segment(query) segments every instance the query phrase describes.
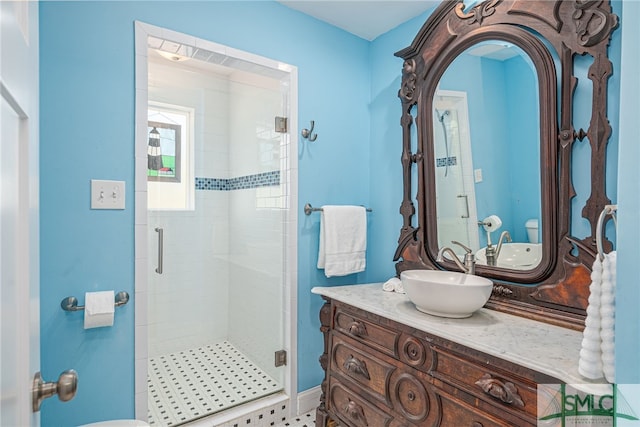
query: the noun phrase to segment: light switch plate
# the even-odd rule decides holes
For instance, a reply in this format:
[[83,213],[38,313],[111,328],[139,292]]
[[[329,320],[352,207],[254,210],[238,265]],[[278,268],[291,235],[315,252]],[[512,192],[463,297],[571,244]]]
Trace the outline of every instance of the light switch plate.
[[91,180],[91,209],[125,209],[125,181],[103,180]]
[[482,169],[475,169],[474,172],[474,179],[475,183],[479,183],[483,181]]

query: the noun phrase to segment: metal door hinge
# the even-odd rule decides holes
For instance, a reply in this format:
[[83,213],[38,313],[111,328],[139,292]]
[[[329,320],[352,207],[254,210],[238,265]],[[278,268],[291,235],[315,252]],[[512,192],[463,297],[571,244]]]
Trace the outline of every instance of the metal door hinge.
[[287,118],[285,117],[276,116],[275,119],[275,132],[280,133],[285,133],[288,131],[287,126]]
[[287,354],[286,350],[275,351],[275,367],[283,366],[286,365],[287,361]]

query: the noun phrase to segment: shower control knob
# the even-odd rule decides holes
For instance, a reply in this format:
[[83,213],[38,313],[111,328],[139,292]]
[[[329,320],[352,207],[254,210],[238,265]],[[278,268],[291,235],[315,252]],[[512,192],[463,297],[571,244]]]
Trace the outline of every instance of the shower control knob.
[[76,395],[78,379],[76,371],[71,369],[61,373],[57,382],[44,382],[40,372],[37,372],[34,377],[32,391],[32,408],[33,412],[38,412],[43,400],[57,394],[59,399],[64,402],[71,400]]

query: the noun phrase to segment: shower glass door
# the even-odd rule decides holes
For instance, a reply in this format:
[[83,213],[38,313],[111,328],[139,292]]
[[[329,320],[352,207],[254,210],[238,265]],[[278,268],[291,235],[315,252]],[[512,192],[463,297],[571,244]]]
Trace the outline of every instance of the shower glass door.
[[285,134],[275,126],[282,123],[287,111],[287,88],[278,77],[238,61],[231,68],[196,58],[217,58],[211,52],[184,45],[177,49],[191,58],[165,58],[162,54],[165,45],[173,50],[176,43],[149,37],[148,62],[148,169],[147,173],[148,237],[148,399],[150,424],[162,426],[176,425],[215,413],[282,390],[284,367],[275,367],[274,354],[284,348],[283,302],[285,261],[285,187],[280,173],[286,163]]
[[452,245],[451,241],[458,241],[476,251],[479,247],[476,204],[473,174],[473,165],[470,142],[467,99],[465,92],[445,91],[438,91],[434,99],[433,123],[436,190],[436,201],[438,224],[438,247],[449,246],[459,255],[464,255],[464,250],[457,245]]

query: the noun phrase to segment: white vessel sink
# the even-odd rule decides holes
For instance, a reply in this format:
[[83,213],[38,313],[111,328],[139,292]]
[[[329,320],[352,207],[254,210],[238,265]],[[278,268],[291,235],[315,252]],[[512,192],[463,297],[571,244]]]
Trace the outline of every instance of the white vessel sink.
[[[496,265],[498,267],[520,270],[529,270],[538,265],[541,260],[542,254],[542,248],[540,243],[535,244],[531,243],[503,243]],[[476,263],[486,265],[486,256],[485,254],[486,248],[483,248],[476,252]]]
[[454,318],[464,318],[470,316],[487,302],[491,294],[493,285],[492,281],[483,277],[456,272],[433,270],[408,270],[402,272],[400,276],[406,294],[419,311],[436,316]]

